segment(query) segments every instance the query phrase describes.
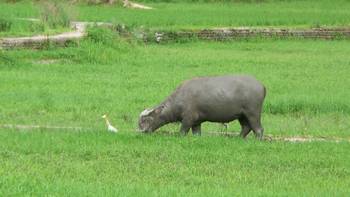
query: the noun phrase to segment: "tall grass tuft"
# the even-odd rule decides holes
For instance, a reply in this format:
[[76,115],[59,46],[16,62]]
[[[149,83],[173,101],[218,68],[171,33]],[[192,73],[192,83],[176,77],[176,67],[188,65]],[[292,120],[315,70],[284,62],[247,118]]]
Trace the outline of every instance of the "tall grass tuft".
[[95,64],[104,65],[108,64],[112,62],[116,63],[121,61],[121,56],[127,56],[132,49],[133,54],[136,54],[138,50],[133,43],[125,39],[120,37],[117,32],[111,29],[106,27],[102,27],[92,26],[87,29],[87,35],[85,39],[79,42],[79,48],[73,45],[68,47],[51,57],[50,58],[68,59],[76,64],[90,64],[97,65]]
[[87,32],[87,37],[90,41],[107,45],[113,45],[113,44],[115,41],[117,34],[111,30],[107,28],[103,27],[90,27]]
[[[119,32],[115,31],[115,27],[102,27],[94,26],[87,29],[87,39],[88,41],[93,43],[102,45],[105,47],[116,49],[120,52],[123,51],[127,51],[130,46],[132,46],[132,44],[127,42],[127,38],[123,39],[125,38],[120,37]],[[134,42],[131,39],[130,42]]]
[[12,66],[17,64],[16,60],[13,58],[11,58],[4,53],[5,52],[0,51],[0,67],[8,66]]
[[0,18],[0,32],[10,31],[8,30],[10,30],[12,25],[12,21],[2,18]]
[[0,71],[16,69],[23,68],[29,68],[30,66],[30,64],[22,59],[19,58],[15,56],[11,55],[10,55],[4,51],[0,50]]
[[47,25],[51,28],[66,27],[70,27],[71,17],[68,13],[63,5],[57,1],[46,1],[42,3],[41,15],[41,19],[43,23]]

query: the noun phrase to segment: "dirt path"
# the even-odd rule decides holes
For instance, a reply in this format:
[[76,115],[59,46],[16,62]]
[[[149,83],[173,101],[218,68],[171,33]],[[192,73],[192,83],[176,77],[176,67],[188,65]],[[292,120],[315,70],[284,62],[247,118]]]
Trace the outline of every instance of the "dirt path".
[[47,42],[49,42],[57,44],[63,44],[67,42],[67,41],[76,40],[80,39],[85,36],[85,29],[86,25],[83,23],[75,23],[76,27],[75,31],[62,33],[61,34],[53,35],[41,35],[28,37],[6,38],[1,39],[0,42],[3,48],[27,47],[35,47]]
[[[55,35],[42,35],[22,37],[2,38],[0,38],[0,49],[2,48],[6,49],[13,48],[21,48],[26,47],[35,48],[40,46],[46,43],[51,43],[59,45],[63,45],[68,42],[70,41],[79,40],[83,38],[86,34],[86,29],[88,25],[92,26],[93,25],[100,26],[104,25],[107,26],[111,26],[112,24],[111,23],[97,22],[96,23],[92,22],[83,22],[73,21],[75,22],[71,22],[71,27],[72,31],[59,34]],[[27,19],[20,18],[19,20],[22,20],[37,21],[38,19],[29,18]]]
[[[333,142],[337,143],[344,142],[349,142],[350,144],[350,138],[334,137],[325,137],[303,136],[291,136],[285,137],[281,136],[265,135],[263,140],[266,141],[282,141],[295,143],[318,142]],[[28,131],[44,129],[47,130],[61,130],[82,131],[91,131],[95,129],[89,128],[77,127],[67,126],[63,126],[41,125],[28,125],[6,124],[2,124],[4,125],[0,125],[0,128],[17,129],[15,130],[22,131]],[[235,137],[239,137],[239,133],[237,132],[218,132],[208,131],[203,133],[204,136],[218,136]],[[175,132],[161,132],[160,135],[177,135],[177,133]]]
[[21,130],[26,130],[41,129],[64,130],[85,130],[84,128],[80,127],[61,126],[57,126],[43,125],[26,125],[8,124],[2,124],[4,125],[0,125],[0,128],[16,129]]
[[[312,142],[316,141],[331,142],[337,142],[335,143],[344,142],[349,142],[350,144],[350,138],[332,137],[324,137],[304,136],[288,136],[284,137],[282,136],[264,135],[264,138],[262,138],[266,141],[277,141],[296,142]],[[239,137],[239,133],[237,132],[205,132],[206,134],[211,135],[215,135],[231,137]]]

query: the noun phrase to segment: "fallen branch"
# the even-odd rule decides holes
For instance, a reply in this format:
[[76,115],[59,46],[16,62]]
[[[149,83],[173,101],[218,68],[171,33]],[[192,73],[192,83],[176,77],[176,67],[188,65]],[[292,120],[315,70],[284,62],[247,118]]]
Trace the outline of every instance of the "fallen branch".
[[123,6],[128,8],[141,9],[152,9],[154,8],[150,7],[140,4],[131,2],[127,0],[124,0],[123,2]]

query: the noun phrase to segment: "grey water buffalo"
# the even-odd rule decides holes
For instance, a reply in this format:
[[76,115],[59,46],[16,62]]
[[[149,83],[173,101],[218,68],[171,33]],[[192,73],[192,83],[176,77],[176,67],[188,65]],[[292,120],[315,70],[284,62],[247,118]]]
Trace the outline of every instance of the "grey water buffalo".
[[240,134],[244,139],[252,129],[257,138],[261,139],[263,135],[263,128],[261,124],[261,115],[263,103],[266,93],[265,87],[258,81],[254,77],[242,75],[230,75],[226,76],[206,77],[195,78],[184,82],[164,101],[160,104],[150,109],[146,109],[139,115],[139,129],[143,132],[152,132],[166,124],[174,122],[181,122],[181,127],[180,132],[186,135],[191,128],[194,135],[201,135],[201,123],[206,121],[223,123],[227,123],[238,119],[242,129]]

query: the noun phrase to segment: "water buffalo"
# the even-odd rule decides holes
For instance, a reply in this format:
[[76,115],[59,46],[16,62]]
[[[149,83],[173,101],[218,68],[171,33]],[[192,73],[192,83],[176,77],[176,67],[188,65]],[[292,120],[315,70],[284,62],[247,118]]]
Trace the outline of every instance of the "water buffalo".
[[191,127],[194,135],[201,135],[201,123],[207,121],[213,122],[226,123],[238,119],[242,128],[240,134],[244,139],[252,129],[257,138],[261,139],[263,135],[263,128],[261,124],[261,114],[263,103],[266,93],[265,87],[258,81],[254,77],[242,75],[230,75],[226,76],[206,77],[196,78],[186,81],[179,86],[167,99],[157,106],[153,108],[144,110],[139,117],[139,129],[143,132],[152,132],[166,124],[174,122],[181,122],[181,127],[180,132],[186,135]]

